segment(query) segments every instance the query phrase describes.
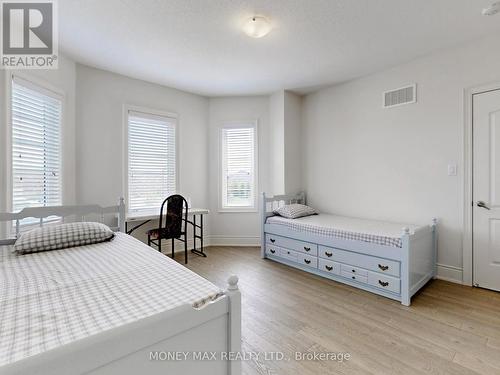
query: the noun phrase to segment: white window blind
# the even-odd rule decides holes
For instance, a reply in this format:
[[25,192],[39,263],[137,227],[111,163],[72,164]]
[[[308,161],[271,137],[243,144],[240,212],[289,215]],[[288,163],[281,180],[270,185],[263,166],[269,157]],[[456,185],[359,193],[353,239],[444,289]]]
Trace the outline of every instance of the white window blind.
[[176,192],[176,120],[172,118],[137,112],[129,111],[128,121],[128,212],[146,211],[160,208],[162,201]]
[[222,154],[222,209],[241,208],[255,208],[255,126],[248,127],[231,127],[223,128],[221,132]]
[[[61,124],[62,102],[61,97],[31,83],[14,77],[12,83],[11,115],[12,124],[12,211],[19,211],[25,207],[62,205],[61,174]],[[34,220],[25,220],[26,224]]]

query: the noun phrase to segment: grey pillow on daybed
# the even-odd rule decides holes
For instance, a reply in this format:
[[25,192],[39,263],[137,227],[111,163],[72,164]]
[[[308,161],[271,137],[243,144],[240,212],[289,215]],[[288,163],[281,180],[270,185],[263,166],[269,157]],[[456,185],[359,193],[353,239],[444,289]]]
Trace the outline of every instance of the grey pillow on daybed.
[[51,250],[54,250],[98,243],[110,240],[114,237],[114,232],[107,226],[103,224],[94,222],[77,222],[50,226],[34,229],[22,234],[16,241],[14,245],[14,251],[20,254],[25,254]]
[[318,214],[318,212],[313,208],[305,205],[299,204],[288,204],[290,205],[285,205],[273,211],[274,214],[287,218],[293,219]]

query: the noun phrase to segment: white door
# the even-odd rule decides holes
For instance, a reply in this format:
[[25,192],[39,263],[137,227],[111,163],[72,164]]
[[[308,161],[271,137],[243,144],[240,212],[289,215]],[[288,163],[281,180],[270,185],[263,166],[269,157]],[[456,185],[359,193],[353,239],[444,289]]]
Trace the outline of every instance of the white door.
[[497,90],[474,95],[473,100],[473,228],[473,277],[475,285],[486,288],[500,291],[500,90]]

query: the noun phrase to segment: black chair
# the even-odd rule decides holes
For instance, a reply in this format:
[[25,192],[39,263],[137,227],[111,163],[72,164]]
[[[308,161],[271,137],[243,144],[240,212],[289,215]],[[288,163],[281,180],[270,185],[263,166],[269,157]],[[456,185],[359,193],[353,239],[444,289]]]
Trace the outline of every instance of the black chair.
[[[161,243],[162,239],[171,239],[171,244],[172,258],[174,258],[174,253],[175,239],[184,242],[185,252],[185,263],[188,264],[187,231],[188,205],[186,199],[182,196],[177,194],[170,196],[164,200],[161,207],[159,221],[159,227],[155,229],[152,229],[147,232],[149,247],[152,244],[156,245],[159,251],[161,252]],[[166,214],[164,211],[166,203]]]

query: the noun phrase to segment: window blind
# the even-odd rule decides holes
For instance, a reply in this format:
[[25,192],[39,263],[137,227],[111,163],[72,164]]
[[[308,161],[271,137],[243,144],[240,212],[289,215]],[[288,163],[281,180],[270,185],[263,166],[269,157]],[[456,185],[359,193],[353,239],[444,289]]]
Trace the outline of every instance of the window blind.
[[254,208],[255,202],[255,127],[230,127],[222,129],[222,185],[223,189],[222,194],[222,208]]
[[176,120],[172,118],[137,112],[130,111],[128,117],[128,205],[129,212],[145,211],[159,209],[164,199],[176,192]]
[[[26,207],[62,205],[61,173],[61,124],[62,102],[61,98],[45,89],[19,79],[15,77],[12,81],[11,115],[12,122],[12,211],[19,211]],[[25,220],[26,224],[34,220]]]

